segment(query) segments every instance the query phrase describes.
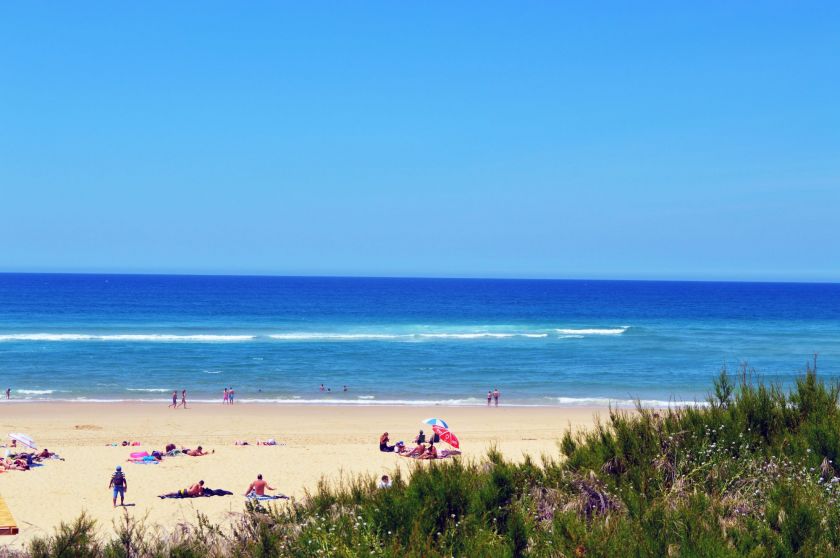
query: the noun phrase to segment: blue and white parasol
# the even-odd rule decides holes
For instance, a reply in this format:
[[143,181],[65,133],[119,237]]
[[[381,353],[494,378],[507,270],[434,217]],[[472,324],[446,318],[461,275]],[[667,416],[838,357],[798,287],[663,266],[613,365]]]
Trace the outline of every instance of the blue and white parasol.
[[439,426],[448,429],[448,424],[443,420],[439,418],[428,418],[424,420],[423,419],[422,423],[432,426]]

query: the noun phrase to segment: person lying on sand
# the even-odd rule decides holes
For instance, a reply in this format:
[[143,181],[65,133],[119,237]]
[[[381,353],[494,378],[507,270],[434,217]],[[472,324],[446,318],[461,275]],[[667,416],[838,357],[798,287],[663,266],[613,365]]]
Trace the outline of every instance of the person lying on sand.
[[426,452],[426,447],[424,443],[419,443],[416,447],[409,451],[405,453],[400,454],[406,457],[418,457],[422,455]]
[[273,491],[276,488],[271,487],[263,478],[262,474],[258,474],[257,479],[251,483],[247,489],[246,488],[245,496],[249,496],[253,495],[258,496],[265,496],[265,490]]
[[25,461],[21,459],[8,459],[3,461],[3,467],[7,470],[15,470],[24,471],[29,470],[29,467]]
[[204,481],[200,480],[199,482],[194,484],[187,489],[187,494],[190,496],[199,496],[203,493]]
[[175,499],[192,498],[218,496],[232,495],[232,492],[220,489],[213,489],[205,487],[203,479],[197,483],[186,489],[183,489],[178,491],[160,495],[158,497],[162,499]]
[[209,455],[209,453],[203,451],[202,446],[198,446],[195,450],[185,448],[181,449],[184,454],[195,457]]

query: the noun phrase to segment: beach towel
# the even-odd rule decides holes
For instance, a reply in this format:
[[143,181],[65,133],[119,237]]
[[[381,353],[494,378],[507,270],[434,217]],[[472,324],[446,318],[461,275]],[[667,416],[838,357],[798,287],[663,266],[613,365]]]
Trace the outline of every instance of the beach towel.
[[259,496],[254,494],[250,494],[245,496],[246,499],[261,501],[272,500],[285,499],[289,499],[289,497],[283,494],[273,495],[263,495]]
[[142,458],[131,458],[127,459],[128,462],[136,464],[157,464],[160,462],[151,456],[147,456]]

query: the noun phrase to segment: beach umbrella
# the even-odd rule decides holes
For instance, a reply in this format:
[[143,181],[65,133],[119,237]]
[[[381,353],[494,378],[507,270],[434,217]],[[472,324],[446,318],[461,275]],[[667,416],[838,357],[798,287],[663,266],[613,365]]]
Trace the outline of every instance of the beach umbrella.
[[459,449],[459,441],[457,437],[447,428],[437,425],[432,426],[434,432],[439,436],[441,440],[445,442],[454,448]]
[[436,426],[440,426],[448,429],[448,424],[443,420],[439,418],[428,418],[424,420],[423,419],[422,423],[432,426],[432,427]]
[[33,439],[29,436],[25,434],[19,433],[10,433],[9,436],[11,439],[16,441],[32,449],[37,449],[36,445]]

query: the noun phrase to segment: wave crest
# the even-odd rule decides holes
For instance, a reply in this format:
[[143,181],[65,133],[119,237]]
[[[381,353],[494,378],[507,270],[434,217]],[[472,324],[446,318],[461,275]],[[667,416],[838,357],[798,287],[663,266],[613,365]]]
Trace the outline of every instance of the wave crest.
[[574,336],[599,335],[620,335],[626,332],[629,328],[629,326],[622,326],[624,327],[612,328],[564,328],[556,329],[556,332],[561,335]]

